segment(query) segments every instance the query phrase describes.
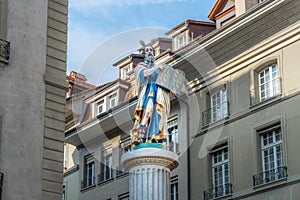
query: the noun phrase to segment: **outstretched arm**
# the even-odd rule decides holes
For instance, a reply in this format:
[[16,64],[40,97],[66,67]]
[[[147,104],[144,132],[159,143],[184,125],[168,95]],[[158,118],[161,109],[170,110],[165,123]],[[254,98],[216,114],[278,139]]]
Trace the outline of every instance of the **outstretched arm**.
[[144,72],[144,77],[147,77],[154,73],[157,69],[158,69],[162,70],[163,68],[163,66],[161,65],[155,65],[153,68],[149,69],[145,69]]

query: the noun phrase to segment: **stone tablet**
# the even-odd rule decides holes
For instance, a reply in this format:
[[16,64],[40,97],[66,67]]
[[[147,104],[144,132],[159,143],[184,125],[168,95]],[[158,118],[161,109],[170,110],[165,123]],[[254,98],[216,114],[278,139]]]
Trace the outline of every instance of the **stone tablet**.
[[165,64],[164,67],[164,68],[159,75],[156,81],[156,84],[165,89],[169,91],[172,91],[175,95],[179,95],[179,96],[183,94],[187,94],[186,85],[185,74],[182,70],[176,69],[174,69],[170,66]]

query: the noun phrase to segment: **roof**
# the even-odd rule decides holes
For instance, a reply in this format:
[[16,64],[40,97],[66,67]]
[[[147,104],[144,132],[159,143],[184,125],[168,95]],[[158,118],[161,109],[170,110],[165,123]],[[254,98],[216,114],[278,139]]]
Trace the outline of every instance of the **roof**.
[[174,32],[175,32],[181,28],[185,26],[189,26],[187,25],[192,24],[203,25],[208,26],[206,25],[211,26],[215,26],[215,23],[203,21],[193,20],[189,19],[176,26],[165,34],[168,35],[168,36],[172,34]]
[[[209,14],[208,17],[210,20],[215,21],[215,16],[224,9],[225,5],[227,4],[228,0],[217,0],[217,1]],[[233,1],[235,0],[230,0]]]

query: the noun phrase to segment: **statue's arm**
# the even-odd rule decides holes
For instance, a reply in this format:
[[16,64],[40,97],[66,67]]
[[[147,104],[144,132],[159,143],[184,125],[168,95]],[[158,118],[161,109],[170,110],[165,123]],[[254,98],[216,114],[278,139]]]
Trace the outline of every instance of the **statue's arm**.
[[157,69],[158,69],[162,70],[163,68],[163,66],[161,65],[156,65],[156,63],[154,67],[150,69],[145,69],[144,71],[144,75],[143,73],[144,77],[147,77],[154,73]]

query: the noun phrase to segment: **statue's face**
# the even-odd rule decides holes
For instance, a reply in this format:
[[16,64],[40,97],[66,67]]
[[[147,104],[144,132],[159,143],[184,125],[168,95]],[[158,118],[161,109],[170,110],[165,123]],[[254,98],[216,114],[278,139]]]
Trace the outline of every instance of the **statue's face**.
[[153,47],[149,46],[146,46],[145,49],[145,59],[150,62],[154,62],[154,51]]

